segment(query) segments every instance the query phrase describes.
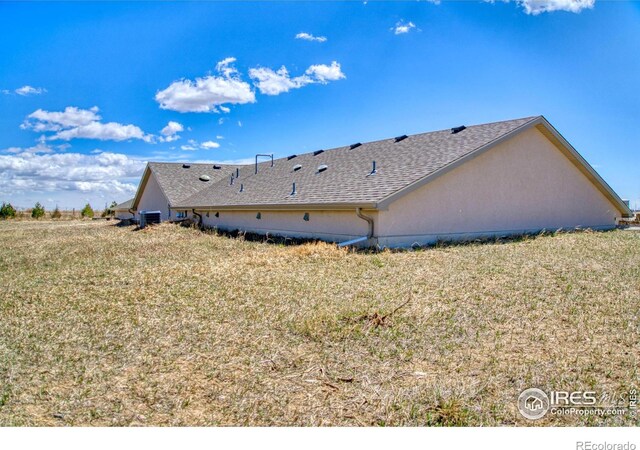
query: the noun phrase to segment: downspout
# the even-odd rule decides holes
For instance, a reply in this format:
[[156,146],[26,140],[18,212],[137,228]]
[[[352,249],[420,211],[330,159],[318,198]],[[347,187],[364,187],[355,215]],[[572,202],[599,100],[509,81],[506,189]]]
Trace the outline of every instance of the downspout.
[[134,211],[131,207],[128,211],[133,216],[132,219],[135,219],[135,209]]
[[202,215],[196,212],[195,209],[192,209],[192,213],[194,216],[198,216],[199,220],[198,221],[198,228],[202,229],[203,227],[203,222]]
[[362,209],[358,206],[356,209],[356,215],[360,218],[364,220],[368,223],[368,232],[366,236],[355,238],[351,240],[339,243],[337,247],[344,247],[352,245],[370,240],[373,236],[374,232],[374,221],[372,217],[367,216],[362,213]]
[[373,237],[374,231],[374,221],[372,217],[367,216],[362,213],[362,209],[359,207],[357,208],[356,209],[356,215],[360,218],[368,222],[368,226],[369,224],[368,230],[367,239],[371,239]]

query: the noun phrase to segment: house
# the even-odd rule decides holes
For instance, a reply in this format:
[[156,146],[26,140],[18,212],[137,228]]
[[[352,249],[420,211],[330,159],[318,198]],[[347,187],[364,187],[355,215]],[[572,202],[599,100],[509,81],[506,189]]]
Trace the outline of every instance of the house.
[[335,242],[386,247],[403,247],[445,240],[459,240],[561,229],[588,228],[603,230],[615,227],[619,219],[632,213],[620,198],[543,116],[538,116],[393,138],[303,154],[241,166],[148,163],[132,205],[134,210],[161,210],[163,220],[192,217],[206,227],[303,238],[314,238]]
[[132,208],[133,203],[134,199],[133,198],[119,204],[112,208],[115,214],[115,218],[122,220],[133,219],[137,219],[137,214]]

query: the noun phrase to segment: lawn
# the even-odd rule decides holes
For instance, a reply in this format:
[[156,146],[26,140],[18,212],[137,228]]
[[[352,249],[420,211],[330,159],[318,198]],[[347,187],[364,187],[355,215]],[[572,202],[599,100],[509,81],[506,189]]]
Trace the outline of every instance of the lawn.
[[640,386],[640,233],[631,231],[587,232],[541,236],[500,243],[443,246],[419,251],[369,253],[340,250],[328,243],[286,246],[228,238],[167,224],[139,231],[102,221],[0,221],[0,425],[407,425],[638,425],[638,418],[631,415],[611,417],[551,416],[532,422],[520,417],[516,401],[522,389],[593,390],[601,394],[624,394]]

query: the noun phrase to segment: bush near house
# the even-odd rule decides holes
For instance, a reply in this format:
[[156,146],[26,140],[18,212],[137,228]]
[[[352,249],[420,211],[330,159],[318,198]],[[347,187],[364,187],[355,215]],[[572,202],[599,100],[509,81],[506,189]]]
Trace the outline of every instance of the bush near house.
[[88,202],[81,211],[81,217],[86,218],[93,218],[94,216],[94,212],[90,204]]
[[7,203],[3,202],[1,207],[0,208],[0,219],[4,219],[15,218],[16,214],[16,211],[14,207],[9,203]]
[[39,219],[43,217],[45,214],[45,210],[43,206],[38,202],[37,202],[31,212],[31,217],[35,219]]

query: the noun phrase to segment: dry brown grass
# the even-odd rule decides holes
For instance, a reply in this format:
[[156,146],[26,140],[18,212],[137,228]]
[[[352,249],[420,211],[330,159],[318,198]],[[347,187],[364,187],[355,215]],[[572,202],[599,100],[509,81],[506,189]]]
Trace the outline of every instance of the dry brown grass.
[[[640,233],[624,232],[566,234],[525,239],[504,244],[453,246],[413,252],[353,253],[325,243],[286,247],[226,238],[169,225],[135,231],[105,222],[7,222],[0,224],[0,425],[529,425],[515,409],[519,391],[528,387],[625,392],[638,384],[640,276]],[[601,418],[547,417],[535,425],[613,425],[634,423],[634,417]],[[388,315],[410,298],[410,303]]]

